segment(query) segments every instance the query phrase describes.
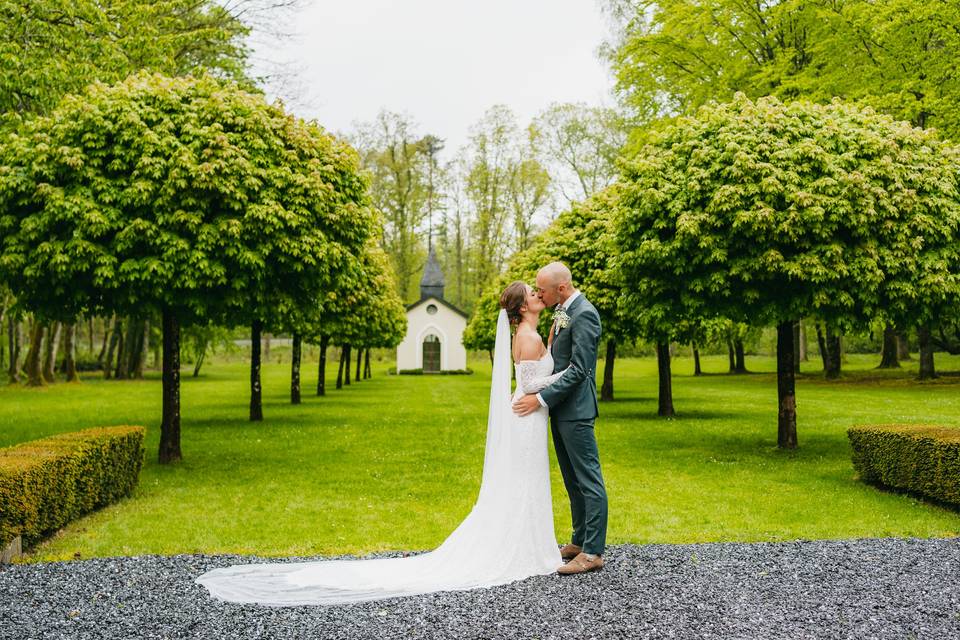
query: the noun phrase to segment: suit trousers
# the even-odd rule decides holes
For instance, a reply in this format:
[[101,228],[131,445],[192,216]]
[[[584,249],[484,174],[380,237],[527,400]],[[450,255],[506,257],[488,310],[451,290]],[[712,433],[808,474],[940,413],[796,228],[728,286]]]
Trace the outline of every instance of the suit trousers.
[[570,503],[573,527],[572,543],[582,547],[586,554],[602,554],[605,547],[607,523],[607,496],[601,470],[594,430],[594,420],[561,421],[551,418],[551,430],[558,461]]

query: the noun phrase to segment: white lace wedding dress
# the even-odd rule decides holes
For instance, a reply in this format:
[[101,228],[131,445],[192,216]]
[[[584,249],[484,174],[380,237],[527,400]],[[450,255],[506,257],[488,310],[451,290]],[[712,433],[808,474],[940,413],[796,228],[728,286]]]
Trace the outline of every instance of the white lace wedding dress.
[[277,606],[335,604],[498,585],[536,575],[551,574],[562,564],[554,531],[547,445],[547,410],[543,408],[523,418],[512,413],[512,397],[540,390],[562,374],[552,374],[553,361],[549,351],[541,360],[516,362],[517,393],[510,395],[510,334],[505,312],[501,312],[498,321],[482,479],[478,498],[471,512],[437,549],[418,555],[396,558],[237,565],[210,571],[195,580],[222,600]]

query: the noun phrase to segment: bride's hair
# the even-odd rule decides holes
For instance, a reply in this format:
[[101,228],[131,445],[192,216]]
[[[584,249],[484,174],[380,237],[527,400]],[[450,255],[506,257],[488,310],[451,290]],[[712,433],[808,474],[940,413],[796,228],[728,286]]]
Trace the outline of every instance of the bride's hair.
[[521,320],[522,316],[520,309],[524,306],[528,293],[526,283],[519,281],[515,281],[507,286],[501,295],[500,300],[500,305],[507,313],[511,326],[517,326]]

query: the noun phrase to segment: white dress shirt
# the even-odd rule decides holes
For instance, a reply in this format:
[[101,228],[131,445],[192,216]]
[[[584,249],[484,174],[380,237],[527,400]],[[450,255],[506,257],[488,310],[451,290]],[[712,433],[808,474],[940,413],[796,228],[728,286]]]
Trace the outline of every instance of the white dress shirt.
[[[570,307],[570,305],[580,294],[579,290],[574,290],[571,294],[559,307],[565,311]],[[546,407],[548,406],[542,397],[540,393],[537,393],[536,396],[539,402],[542,407]],[[560,327],[557,327],[554,334],[554,339],[559,331]]]

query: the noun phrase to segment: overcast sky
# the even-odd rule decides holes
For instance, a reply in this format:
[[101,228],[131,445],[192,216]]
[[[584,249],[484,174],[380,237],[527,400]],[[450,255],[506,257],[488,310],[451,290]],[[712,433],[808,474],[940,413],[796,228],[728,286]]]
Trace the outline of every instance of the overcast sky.
[[293,27],[299,34],[281,47],[259,48],[254,57],[296,64],[301,99],[290,105],[300,116],[315,118],[330,131],[350,131],[355,120],[371,121],[381,108],[410,113],[419,125],[419,133],[432,133],[446,139],[448,152],[467,142],[468,129],[492,105],[501,103],[513,108],[522,126],[550,103],[582,101],[592,104],[610,104],[611,77],[595,53],[605,34],[605,21],[595,0],[489,0],[485,2],[453,0],[308,0],[309,4],[298,13]]

